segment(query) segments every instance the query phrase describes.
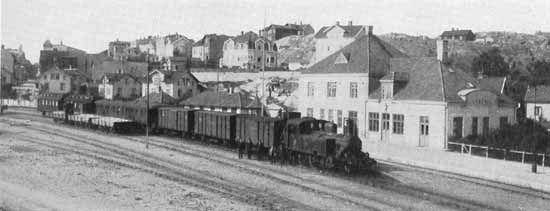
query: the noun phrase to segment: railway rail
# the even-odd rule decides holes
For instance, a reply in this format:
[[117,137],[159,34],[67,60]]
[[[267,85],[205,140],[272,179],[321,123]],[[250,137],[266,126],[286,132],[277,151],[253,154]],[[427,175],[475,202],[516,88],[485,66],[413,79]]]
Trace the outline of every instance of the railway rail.
[[[347,179],[361,184],[375,187],[393,191],[401,194],[405,194],[434,202],[439,205],[464,210],[476,210],[480,209],[489,210],[506,210],[502,207],[493,207],[469,200],[464,200],[420,188],[399,184],[397,185],[393,183],[381,180],[376,180],[354,177],[348,177],[334,173],[329,173],[335,176]],[[245,165],[238,164],[237,159],[224,157],[223,159],[219,159],[214,156],[208,156],[204,150],[194,149],[181,144],[181,140],[176,141],[158,137],[153,137],[150,143],[157,147],[167,149],[176,152],[190,155],[198,157],[222,164],[231,166],[255,175],[268,178],[273,180],[282,181],[289,185],[296,185],[297,183],[292,183],[280,178],[280,176],[293,178],[302,182],[314,182],[304,178],[300,177],[250,162]],[[520,187],[508,186],[506,185],[474,178],[463,177],[442,172],[433,171],[429,173],[444,176],[453,179],[457,179],[475,184],[522,194],[539,197],[543,199],[548,199],[548,195],[544,195],[534,190],[527,190]],[[323,184],[317,184],[324,188],[329,188],[354,197],[366,197],[361,193],[349,191],[342,188]],[[326,194],[326,192],[321,191],[298,184],[298,187],[320,194]],[[143,137],[133,137],[119,136],[139,143],[144,143]],[[428,169],[417,168],[409,166],[408,168],[417,171],[428,172]],[[41,132],[49,132],[58,135],[58,133],[47,130]],[[199,144],[196,142],[191,142],[187,141],[186,143],[193,144]],[[254,168],[259,168],[263,171],[254,170]],[[374,200],[377,202],[384,202],[379,200]],[[370,196],[368,200],[373,200]],[[93,140],[96,142],[101,140]],[[367,206],[363,208],[369,209]],[[229,149],[218,147],[227,150]]]

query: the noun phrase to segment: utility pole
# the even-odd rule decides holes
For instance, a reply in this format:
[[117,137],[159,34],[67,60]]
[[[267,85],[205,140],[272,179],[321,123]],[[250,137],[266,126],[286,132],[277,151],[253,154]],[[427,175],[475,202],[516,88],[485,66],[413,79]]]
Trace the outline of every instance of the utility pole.
[[[262,38],[263,42],[262,51],[262,89],[262,95],[260,99],[261,107],[261,111],[260,116],[263,116],[264,114],[264,105],[261,99],[265,97],[265,60],[266,62],[265,53],[265,49],[267,42],[267,41],[265,38],[266,29],[265,31],[266,19],[266,11],[264,8],[264,26],[261,38]],[[266,102],[267,104],[267,100],[266,98]]]
[[147,82],[147,102],[145,116],[146,114],[146,146],[145,146],[148,150],[149,146],[149,108],[150,104],[149,99],[150,101],[149,92],[150,92],[149,87],[150,81],[149,79],[151,67],[150,57],[149,53],[149,49],[148,48],[147,55],[147,76],[146,74]]

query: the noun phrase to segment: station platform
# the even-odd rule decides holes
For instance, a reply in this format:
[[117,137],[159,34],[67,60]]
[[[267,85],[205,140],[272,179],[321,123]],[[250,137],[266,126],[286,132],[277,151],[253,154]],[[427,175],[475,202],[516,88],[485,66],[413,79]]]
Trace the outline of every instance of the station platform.
[[543,168],[539,165],[536,173],[531,173],[532,164],[511,161],[507,161],[464,154],[422,147],[416,147],[402,146],[384,143],[367,141],[365,150],[375,159],[382,161],[386,161],[421,167],[436,170],[478,178],[495,181],[507,184],[531,188],[543,191],[550,193],[550,167]]

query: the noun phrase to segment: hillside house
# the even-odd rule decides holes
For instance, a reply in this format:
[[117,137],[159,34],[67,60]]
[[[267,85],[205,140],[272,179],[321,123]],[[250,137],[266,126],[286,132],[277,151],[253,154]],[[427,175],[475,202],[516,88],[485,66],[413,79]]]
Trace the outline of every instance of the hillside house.
[[[335,25],[322,27],[314,36],[315,42],[315,53],[311,64],[314,64],[322,60],[328,56],[339,50],[367,33],[365,26],[361,25],[353,25],[352,20],[346,25],[342,25],[337,21]],[[372,28],[369,28],[370,32],[368,33],[372,33]]]
[[265,38],[271,41],[275,41],[288,36],[294,35],[298,35],[302,36],[311,34],[315,33],[313,27],[309,24],[294,24],[288,23],[284,25],[282,25],[272,24],[264,29],[260,30],[260,36]]
[[441,39],[446,40],[451,40],[468,41],[472,41],[476,40],[476,37],[472,30],[466,30],[454,29],[454,28],[449,31],[445,31],[440,35]]
[[[154,70],[149,74],[150,78],[149,85],[149,93],[159,93],[163,92],[167,94],[176,99],[184,99],[193,96],[197,95],[200,91],[200,87],[198,79],[191,73],[187,71],[170,71]],[[145,77],[142,82],[142,96],[147,96],[147,82]]]
[[41,93],[47,92],[57,94],[62,94],[73,93],[86,94],[91,90],[89,90],[93,85],[91,78],[88,74],[82,72],[76,69],[61,69],[57,67],[54,67],[40,74],[38,78],[40,86]]
[[338,125],[338,132],[342,133],[346,118],[356,121],[358,136],[363,140],[409,146],[445,149],[449,140],[473,134],[484,134],[504,124],[515,123],[515,103],[506,96],[480,86],[477,80],[460,70],[454,69],[447,65],[447,41],[438,41],[438,57],[418,57],[410,58],[373,34],[369,33],[302,72],[298,94],[300,101],[299,111],[306,115],[334,122]]
[[277,67],[277,57],[278,47],[274,42],[261,38],[255,33],[250,31],[246,33],[241,32],[241,35],[225,40],[223,47],[223,55],[220,66],[232,68],[233,67],[252,69],[260,68],[265,64],[265,68],[273,68]]
[[192,49],[192,59],[198,61],[196,66],[205,67],[218,67],[220,59],[223,57],[223,50],[224,42],[231,37],[225,35],[207,34],[200,40],[194,43]]
[[109,42],[108,49],[108,56],[114,59],[115,60],[119,60],[124,61],[128,59],[128,54],[127,50],[130,46],[131,45],[130,42],[124,41],[119,41],[118,39],[115,41]]
[[186,37],[182,35],[175,33],[177,34],[168,35],[163,37],[159,37],[154,40],[154,53],[158,58],[162,58],[167,59],[171,57],[183,57],[191,60],[192,54],[192,46],[194,42],[193,40]]

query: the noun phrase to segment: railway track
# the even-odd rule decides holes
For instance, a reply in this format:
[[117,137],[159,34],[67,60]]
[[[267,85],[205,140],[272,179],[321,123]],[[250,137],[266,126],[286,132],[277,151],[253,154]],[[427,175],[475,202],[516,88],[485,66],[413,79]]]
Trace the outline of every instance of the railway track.
[[[191,155],[201,157],[213,162],[217,162],[226,166],[232,166],[239,169],[253,174],[259,176],[278,181],[284,184],[295,186],[320,195],[328,195],[344,202],[355,204],[366,209],[371,209],[373,208],[359,201],[366,199],[384,204],[386,206],[395,209],[411,209],[411,207],[396,207],[395,205],[381,199],[373,199],[373,196],[367,196],[363,193],[351,191],[342,187],[329,186],[324,184],[317,184],[320,186],[333,190],[337,190],[341,193],[352,196],[357,199],[353,201],[339,195],[339,193],[335,194],[330,193],[311,188],[300,184],[287,181],[273,176],[269,174],[258,171],[251,170],[245,167],[214,159],[215,156],[207,156],[203,154],[191,153],[181,150],[182,146],[169,146],[158,144],[160,142],[167,144],[169,142],[162,141],[157,138],[153,138],[153,142],[148,143],[153,146]],[[466,201],[459,199],[446,197],[437,195],[440,193],[431,193],[428,196],[426,191],[416,190],[403,190],[402,187],[379,181],[371,181],[363,184],[392,191],[400,194],[407,193],[407,195],[426,200],[442,206],[463,210],[476,210],[480,209],[491,210],[505,210],[502,208],[496,208],[487,206],[471,201]],[[62,131],[54,129],[35,129],[41,132],[68,138],[78,138],[70,135],[60,134],[67,131]],[[132,140],[145,145],[145,140],[140,140],[136,138],[121,136],[124,138]],[[316,181],[304,179],[300,177],[293,176],[303,182],[310,183],[315,183]],[[233,158],[224,158],[224,160],[237,160]],[[290,174],[278,171],[281,173],[292,177]],[[256,165],[264,170],[271,171],[263,167]],[[112,145],[112,147],[119,148],[120,146],[116,145]],[[101,142],[103,141],[95,139],[94,142]]]
[[[252,174],[281,182],[288,185],[296,185],[305,190],[314,192],[318,194],[327,194],[325,192],[282,179],[272,175],[276,174],[280,175],[304,182],[316,182],[286,172],[249,162],[245,165],[239,164],[242,160],[225,156],[223,159],[219,159],[215,156],[211,156],[212,151],[205,152],[204,150],[194,149],[181,144],[181,140],[175,141],[167,140],[164,138],[152,137],[153,142],[148,142],[156,147],[162,148],[176,152],[190,155],[233,167],[246,172]],[[357,182],[364,185],[371,186],[404,194],[431,201],[443,206],[463,210],[476,210],[480,209],[489,210],[506,210],[502,207],[491,207],[474,201],[461,199],[448,195],[434,192],[431,190],[399,184],[379,180],[375,182],[363,178],[347,177],[333,173],[328,173],[335,176]],[[450,178],[488,187],[521,194],[538,197],[545,199],[550,199],[547,194],[541,193],[535,190],[527,190],[521,187],[510,186],[461,175],[455,175],[416,167],[408,166],[408,169]],[[355,197],[365,197],[363,193],[346,190],[341,187],[337,187],[324,184],[318,184],[319,186],[340,192]],[[145,139],[136,137],[119,136],[119,137],[141,143],[145,143]],[[195,142],[185,141],[186,143],[195,144],[200,144]],[[39,115],[31,115],[37,117],[44,119]],[[375,200],[377,202],[382,203],[385,201]],[[218,146],[219,149],[229,150]],[[263,170],[261,171],[255,170],[254,168]],[[394,162],[392,165],[399,165]],[[206,153],[210,153],[209,157]],[[221,155],[218,152],[217,156]],[[373,198],[369,197],[370,201]]]
[[[159,177],[198,188],[229,198],[233,199],[265,209],[272,210],[319,210],[317,208],[273,194],[254,188],[234,185],[227,181],[223,181],[223,178],[216,178],[212,179],[212,175],[204,175],[204,172],[193,170],[189,168],[177,167],[178,164],[157,158],[145,153],[139,153],[126,149],[114,149],[103,144],[95,144],[85,141],[67,137],[63,137],[64,139],[79,143],[80,145],[69,144],[59,141],[54,141],[41,138],[24,135],[18,135],[24,141],[56,149],[73,153],[111,163],[117,165],[134,169],[149,173]],[[379,210],[371,206],[368,210]]]

